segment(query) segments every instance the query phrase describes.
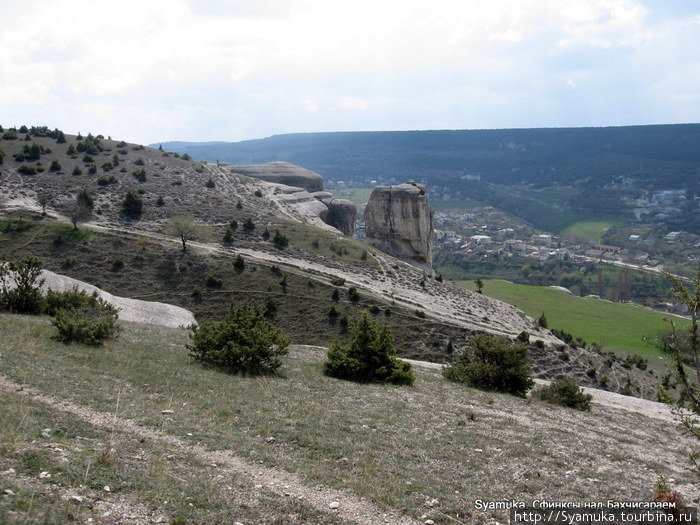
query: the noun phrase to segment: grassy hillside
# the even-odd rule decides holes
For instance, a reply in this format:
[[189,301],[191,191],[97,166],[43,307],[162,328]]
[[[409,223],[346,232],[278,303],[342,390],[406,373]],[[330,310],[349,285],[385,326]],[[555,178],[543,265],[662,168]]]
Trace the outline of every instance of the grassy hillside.
[[[520,285],[500,280],[485,280],[483,292],[487,295],[516,306],[532,317],[538,318],[543,311],[548,319],[549,327],[563,330],[583,339],[589,343],[599,343],[607,348],[627,351],[647,355],[659,355],[660,351],[656,348],[654,341],[657,335],[670,331],[670,325],[663,320],[667,315],[634,305],[608,302],[592,298],[583,298],[570,295],[548,287]],[[461,286],[473,290],[477,289],[472,281],[457,281]],[[688,325],[687,321],[676,319],[679,327]]]
[[[51,524],[101,515],[107,504],[120,504],[123,514],[161,516],[168,523],[307,523],[311,524],[401,522],[401,515],[442,524],[480,521],[488,517],[474,508],[474,500],[532,499],[597,501],[606,499],[649,500],[656,472],[675,479],[676,485],[690,487],[683,453],[688,443],[670,423],[596,405],[591,413],[582,413],[529,400],[481,392],[447,382],[435,371],[420,371],[414,387],[363,385],[328,378],[321,374],[322,350],[294,346],[278,376],[259,378],[231,376],[191,363],[185,348],[186,334],[181,330],[129,325],[116,340],[95,349],[52,341],[53,328],[46,319],[0,314],[2,367],[0,390],[4,410],[0,412],[0,465],[3,486],[16,494],[0,499],[0,521],[43,520]],[[61,495],[74,494],[85,498],[82,503],[64,501]],[[354,502],[359,508],[353,520],[347,510]],[[329,509],[333,500],[341,502],[338,511]]]

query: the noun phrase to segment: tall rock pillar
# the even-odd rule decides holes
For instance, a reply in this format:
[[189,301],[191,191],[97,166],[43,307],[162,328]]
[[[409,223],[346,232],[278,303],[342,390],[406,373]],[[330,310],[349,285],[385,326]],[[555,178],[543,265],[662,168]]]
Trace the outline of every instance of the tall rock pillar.
[[425,186],[412,182],[409,182],[394,186],[378,186],[374,188],[364,212],[364,216],[367,242],[383,251],[414,265],[432,272],[432,256],[433,212],[429,205]]

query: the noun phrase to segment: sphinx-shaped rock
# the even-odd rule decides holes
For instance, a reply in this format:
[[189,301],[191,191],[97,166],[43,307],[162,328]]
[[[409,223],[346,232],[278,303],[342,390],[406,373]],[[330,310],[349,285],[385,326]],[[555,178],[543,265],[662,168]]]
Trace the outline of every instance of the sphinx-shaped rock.
[[323,191],[323,180],[322,176],[310,170],[285,162],[277,161],[268,163],[256,165],[233,165],[229,167],[235,172],[246,176],[274,183],[303,188],[310,192]]
[[262,180],[279,185],[274,194],[276,200],[284,205],[295,207],[298,212],[312,222],[318,221],[314,217],[320,218],[322,222],[335,228],[344,234],[350,236],[354,235],[357,210],[356,204],[348,200],[335,198],[332,193],[323,189],[323,179],[321,175],[301,167],[285,162],[279,161],[256,165],[230,165],[228,169],[245,176]]
[[367,242],[387,253],[422,268],[432,271],[432,253],[433,213],[428,203],[425,186],[413,182],[409,182],[393,186],[378,186],[374,188],[364,212],[364,216]]

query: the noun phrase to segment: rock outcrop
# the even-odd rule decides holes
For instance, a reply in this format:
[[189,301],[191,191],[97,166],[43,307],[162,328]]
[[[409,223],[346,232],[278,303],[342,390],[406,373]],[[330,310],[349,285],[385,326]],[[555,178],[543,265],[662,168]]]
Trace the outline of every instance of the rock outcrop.
[[421,268],[432,271],[433,212],[429,205],[425,186],[413,182],[409,182],[394,186],[378,186],[374,188],[364,212],[366,235],[366,241],[385,252]]
[[230,169],[235,172],[246,176],[274,183],[303,188],[312,193],[314,192],[323,191],[323,180],[322,176],[310,170],[285,162],[277,161],[268,163],[256,165],[231,165]]
[[350,236],[354,235],[357,210],[356,204],[348,200],[335,198],[332,193],[323,189],[323,180],[322,176],[314,172],[286,162],[278,162],[257,165],[232,165],[226,167],[236,173],[275,184],[280,186],[273,192],[277,202],[285,206],[296,206],[303,217],[318,217],[326,224],[335,228],[344,234]]

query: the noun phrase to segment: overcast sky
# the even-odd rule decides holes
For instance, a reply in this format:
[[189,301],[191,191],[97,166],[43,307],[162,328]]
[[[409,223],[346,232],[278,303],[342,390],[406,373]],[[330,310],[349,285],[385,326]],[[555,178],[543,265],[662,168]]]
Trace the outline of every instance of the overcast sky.
[[88,131],[143,144],[171,140],[240,140],[292,132],[326,131],[588,126],[700,122],[700,0],[137,0],[0,0],[0,125],[47,125],[72,133]]

